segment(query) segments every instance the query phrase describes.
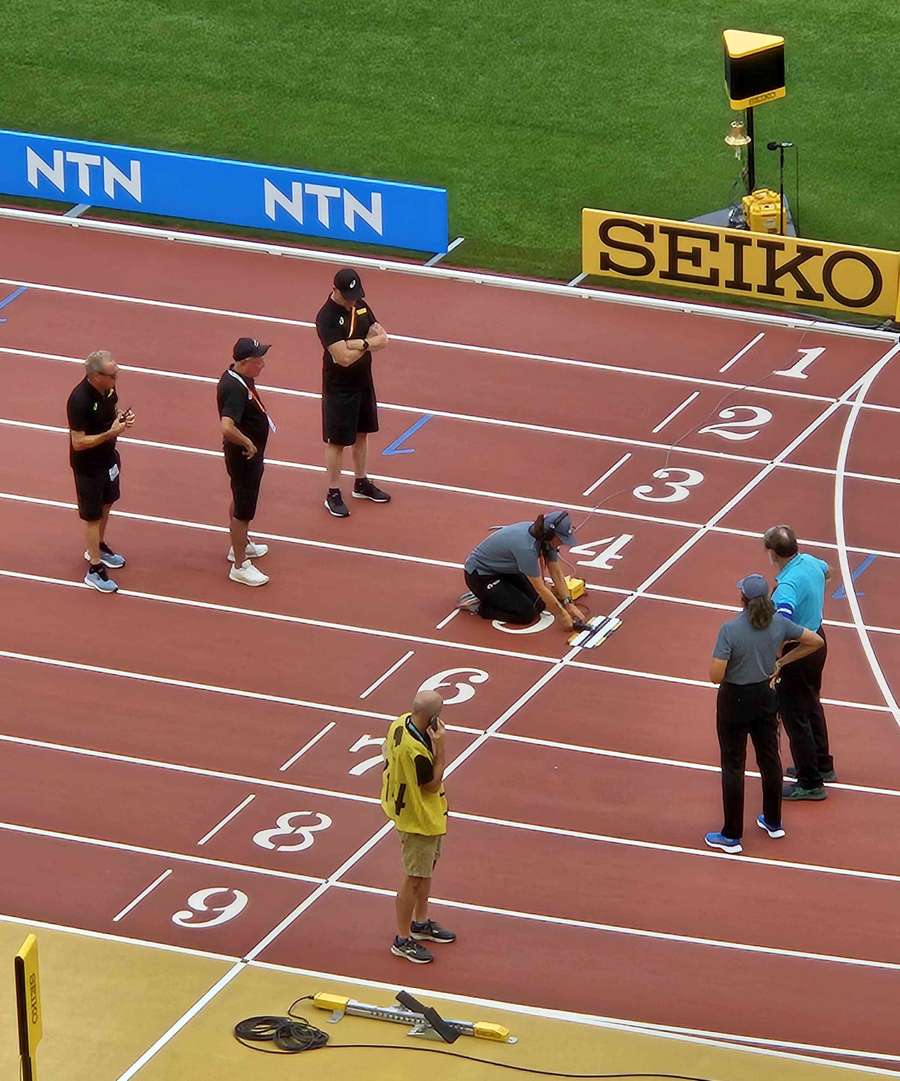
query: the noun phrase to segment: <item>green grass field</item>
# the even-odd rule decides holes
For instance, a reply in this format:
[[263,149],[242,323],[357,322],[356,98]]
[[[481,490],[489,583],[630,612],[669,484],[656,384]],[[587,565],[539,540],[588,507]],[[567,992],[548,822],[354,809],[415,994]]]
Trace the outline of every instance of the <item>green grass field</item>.
[[900,68],[889,58],[900,37],[898,0],[810,0],[794,5],[756,0],[575,0],[502,2],[498,0],[331,0],[241,0],[5,0],[0,21],[0,124],[4,127],[439,185],[450,192],[451,234],[467,237],[453,262],[564,279],[580,271],[579,213],[583,205],[684,219],[727,204],[739,165],[722,141],[732,117],[723,88],[721,30],[728,27],[785,35],[789,96],[757,110],[758,180],[777,187],[776,157],[763,149],[767,139],[789,139],[800,144],[802,232],[807,236],[889,248],[900,247],[899,125]]

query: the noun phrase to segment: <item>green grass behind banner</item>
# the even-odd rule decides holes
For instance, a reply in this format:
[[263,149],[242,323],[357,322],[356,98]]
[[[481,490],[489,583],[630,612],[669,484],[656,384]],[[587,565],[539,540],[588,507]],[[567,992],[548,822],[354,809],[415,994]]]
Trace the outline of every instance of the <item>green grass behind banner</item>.
[[895,0],[807,0],[797,4],[703,0],[330,0],[156,0],[5,0],[0,16],[0,126],[18,129],[437,185],[450,192],[451,234],[467,237],[452,261],[565,279],[580,271],[579,211],[586,206],[685,219],[728,204],[739,165],[722,141],[732,117],[723,89],[721,30],[727,27],[782,34],[787,38],[788,97],[757,109],[758,181],[777,187],[776,156],[763,149],[768,139],[789,139],[800,144],[802,232],[807,236],[891,248],[900,246],[899,124],[900,68],[892,54],[900,38],[900,4]]

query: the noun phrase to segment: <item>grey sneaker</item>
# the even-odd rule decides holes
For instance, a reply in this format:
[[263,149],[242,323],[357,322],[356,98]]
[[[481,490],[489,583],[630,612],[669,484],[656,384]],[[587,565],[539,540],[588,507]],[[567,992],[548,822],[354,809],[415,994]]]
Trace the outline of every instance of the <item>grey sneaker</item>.
[[84,577],[84,582],[91,587],[103,593],[111,593],[117,591],[118,587],[117,583],[108,577],[105,567],[101,564],[98,570],[90,570]]
[[443,928],[432,920],[428,919],[424,923],[411,922],[410,935],[415,941],[429,941],[441,943],[453,943],[457,937],[455,933]]
[[433,956],[429,950],[410,937],[402,938],[395,936],[389,951],[396,956],[402,957],[413,963],[420,964],[426,964],[433,961]]
[[352,497],[359,499],[367,499],[379,503],[388,503],[391,499],[390,495],[378,487],[367,477],[365,478],[357,478],[354,482]]
[[813,788],[807,788],[795,783],[793,784],[784,785],[782,799],[788,801],[821,801],[827,799],[827,793],[824,787],[820,786]]
[[324,502],[324,506],[332,516],[343,518],[349,517],[350,513],[344,501],[340,490],[336,489],[329,489]]

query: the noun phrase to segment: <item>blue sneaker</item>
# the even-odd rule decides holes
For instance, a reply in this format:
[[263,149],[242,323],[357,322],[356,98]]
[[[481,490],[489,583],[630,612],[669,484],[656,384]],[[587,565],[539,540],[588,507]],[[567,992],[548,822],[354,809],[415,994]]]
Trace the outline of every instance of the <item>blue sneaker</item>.
[[710,832],[705,835],[705,843],[710,847],[719,849],[730,854],[737,854],[742,852],[742,847],[740,838],[731,838],[725,837],[721,832]]
[[117,591],[118,588],[117,583],[108,577],[105,567],[101,564],[97,570],[90,570],[83,579],[86,584],[99,591],[105,593],[111,593]]
[[[113,569],[119,569],[125,566],[126,560],[124,556],[116,553],[102,542],[100,548],[100,561],[107,567]],[[89,552],[85,551],[84,557],[90,563],[90,556]]]
[[785,837],[785,831],[781,825],[773,826],[768,823],[762,814],[757,817],[756,822],[759,828],[767,832],[770,838],[778,839]]

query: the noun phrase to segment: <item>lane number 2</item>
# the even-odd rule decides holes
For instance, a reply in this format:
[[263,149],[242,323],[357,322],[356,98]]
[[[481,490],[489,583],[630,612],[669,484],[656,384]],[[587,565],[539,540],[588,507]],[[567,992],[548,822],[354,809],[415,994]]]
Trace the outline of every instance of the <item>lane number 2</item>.
[[[747,405],[736,405],[722,410],[717,416],[725,423],[716,423],[700,428],[698,434],[713,434],[723,439],[736,442],[748,440],[757,436],[761,428],[773,419],[773,413],[765,408]],[[740,419],[742,414],[750,414]]]

